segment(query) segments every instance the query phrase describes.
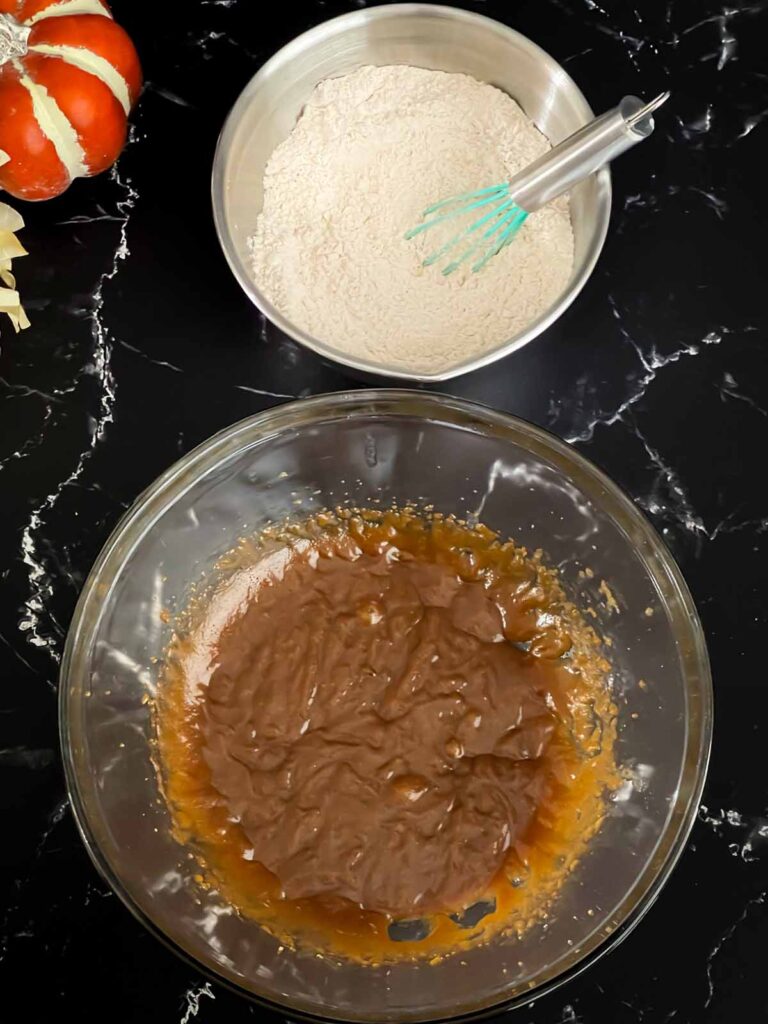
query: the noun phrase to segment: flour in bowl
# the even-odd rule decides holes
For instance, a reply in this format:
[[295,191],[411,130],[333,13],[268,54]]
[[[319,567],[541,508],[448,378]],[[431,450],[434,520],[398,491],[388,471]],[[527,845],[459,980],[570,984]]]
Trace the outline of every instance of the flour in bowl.
[[550,148],[548,142],[508,94],[468,76],[404,66],[366,67],[318,84],[291,134],[273,153],[265,170],[263,207],[251,243],[254,279],[264,294],[290,322],[341,353],[396,369],[425,373],[443,371],[508,341],[546,310],[566,287],[573,267],[573,236],[567,199],[561,199],[531,215],[513,242],[476,274],[467,265],[447,277],[441,274],[442,263],[425,268],[421,261],[457,232],[456,222],[430,230],[407,242],[405,232],[420,222],[423,209],[439,199],[505,181]]

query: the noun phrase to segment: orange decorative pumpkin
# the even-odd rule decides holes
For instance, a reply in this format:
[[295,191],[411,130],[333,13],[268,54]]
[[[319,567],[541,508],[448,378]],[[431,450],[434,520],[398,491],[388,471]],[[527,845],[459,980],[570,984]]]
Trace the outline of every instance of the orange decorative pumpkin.
[[0,0],[0,187],[15,197],[30,200],[49,199],[62,193],[76,177],[95,175],[113,164],[125,143],[128,115],[141,89],[141,69],[136,51],[127,33],[113,21],[108,6],[100,0]]

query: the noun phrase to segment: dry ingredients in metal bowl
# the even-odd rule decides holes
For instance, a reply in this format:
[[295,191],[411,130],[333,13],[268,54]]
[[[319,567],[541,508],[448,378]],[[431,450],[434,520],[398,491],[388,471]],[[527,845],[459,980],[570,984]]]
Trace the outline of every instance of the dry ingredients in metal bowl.
[[408,242],[404,233],[419,222],[424,208],[439,199],[506,180],[548,149],[550,144],[508,95],[468,76],[404,66],[367,67],[318,84],[291,134],[273,153],[265,170],[263,207],[251,244],[254,280],[274,306],[296,326],[347,355],[412,372],[436,373],[494,348],[518,334],[550,306],[567,285],[573,265],[573,236],[567,199],[560,200],[530,216],[516,240],[477,274],[468,267],[443,277],[440,266],[422,267],[422,260],[457,232],[456,223],[440,226]]

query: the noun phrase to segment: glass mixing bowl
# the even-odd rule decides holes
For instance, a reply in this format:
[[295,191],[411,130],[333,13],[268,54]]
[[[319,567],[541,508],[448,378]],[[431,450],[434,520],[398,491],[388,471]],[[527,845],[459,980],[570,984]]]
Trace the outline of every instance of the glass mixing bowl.
[[[444,396],[401,391],[366,391],[314,398],[272,409],[226,429],[183,458],[150,486],[120,522],[87,579],[70,631],[61,669],[61,730],[70,797],[79,826],[93,860],[128,907],[158,938],[243,993],[296,1015],[358,1021],[418,1021],[475,1016],[522,1001],[572,975],[619,940],[650,906],[683,847],[696,810],[706,769],[711,729],[711,684],[704,639],[691,597],[671,556],[633,502],[582,456],[544,431],[504,414]],[[430,503],[442,512],[475,517],[559,567],[568,594],[597,611],[599,631],[612,642],[613,684],[619,709],[617,751],[627,782],[614,794],[605,823],[559,894],[545,923],[532,926],[521,938],[499,938],[439,963],[401,962],[379,967],[333,962],[306,952],[293,952],[194,881],[196,862],[174,839],[152,761],[152,698],[170,629],[165,612],[181,609],[191,588],[242,535],[273,521],[343,503],[362,504]],[[606,581],[619,609],[604,599]]]

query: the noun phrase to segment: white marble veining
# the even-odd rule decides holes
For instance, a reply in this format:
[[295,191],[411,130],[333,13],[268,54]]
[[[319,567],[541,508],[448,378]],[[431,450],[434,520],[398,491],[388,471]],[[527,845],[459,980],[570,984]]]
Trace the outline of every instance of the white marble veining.
[[[59,662],[63,629],[47,608],[53,594],[53,585],[44,561],[38,550],[37,535],[65,488],[78,481],[95,448],[103,441],[107,427],[112,423],[116,394],[116,384],[112,368],[112,339],[104,320],[105,286],[117,276],[121,264],[129,254],[127,235],[128,221],[139,195],[129,179],[122,178],[117,165],[109,174],[123,196],[115,201],[116,217],[120,225],[119,238],[109,267],[100,277],[93,291],[89,314],[92,342],[92,372],[101,389],[95,416],[89,417],[89,442],[69,472],[48,495],[33,507],[21,536],[21,558],[28,571],[29,590],[18,625],[28,643],[48,651],[54,661]],[[42,625],[45,617],[48,625]]]
[[279,399],[294,399],[298,397],[296,394],[269,391],[246,385],[235,385],[235,389],[260,396]]
[[185,992],[184,996],[184,1000],[186,1004],[183,1014],[179,1020],[179,1024],[190,1024],[191,1021],[198,1016],[201,1007],[200,1004],[201,999],[206,998],[214,1000],[215,996],[210,983],[206,982],[192,987]]
[[752,914],[755,909],[764,906],[768,897],[766,893],[759,893],[747,901],[742,910],[732,924],[725,930],[712,948],[706,959],[705,971],[706,991],[703,1005],[705,1010],[709,1008],[715,996],[716,990],[714,975],[715,964],[726,946],[733,938],[738,929]]

